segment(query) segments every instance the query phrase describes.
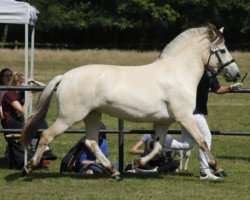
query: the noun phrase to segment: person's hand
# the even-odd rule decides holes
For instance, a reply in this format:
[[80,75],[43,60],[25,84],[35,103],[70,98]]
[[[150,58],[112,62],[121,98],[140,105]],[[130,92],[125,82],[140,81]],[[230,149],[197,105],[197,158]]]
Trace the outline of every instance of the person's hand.
[[236,91],[240,88],[242,87],[243,83],[237,83],[230,85],[231,92],[232,91]]
[[2,106],[0,106],[0,119],[3,120],[4,118],[2,110]]
[[30,78],[28,79],[28,83],[34,83],[36,81],[34,79]]
[[94,164],[100,164],[101,163],[97,158],[94,162]]

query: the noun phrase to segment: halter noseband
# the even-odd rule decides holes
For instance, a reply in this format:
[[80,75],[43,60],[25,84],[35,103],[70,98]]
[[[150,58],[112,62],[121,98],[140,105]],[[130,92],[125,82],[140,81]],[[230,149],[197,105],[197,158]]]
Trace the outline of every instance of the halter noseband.
[[217,46],[213,46],[215,45],[211,46],[210,51],[211,49],[210,53],[207,63],[205,66],[207,68],[209,65],[210,59],[212,54],[215,54],[220,64],[218,67],[217,73],[219,74],[224,68],[234,62],[236,61],[233,59],[232,59],[229,61],[225,63],[222,63],[222,61],[218,53],[218,52],[222,50]]

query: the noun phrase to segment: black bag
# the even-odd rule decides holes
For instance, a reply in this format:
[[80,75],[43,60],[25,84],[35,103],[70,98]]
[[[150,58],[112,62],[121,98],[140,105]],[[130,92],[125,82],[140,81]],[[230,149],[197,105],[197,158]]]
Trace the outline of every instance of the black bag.
[[[22,148],[20,141],[14,140],[10,140],[12,141],[8,141],[7,149],[6,153],[7,161],[8,159],[8,164],[10,169],[22,169],[24,165],[24,150]],[[29,149],[27,153],[28,159],[28,160],[33,156],[34,152],[33,152],[30,150]]]
[[79,172],[78,166],[76,164],[78,163],[76,163],[83,151],[84,151],[88,148],[85,145],[85,137],[84,137],[80,139],[70,150],[64,157],[61,162],[60,171],[61,172]]

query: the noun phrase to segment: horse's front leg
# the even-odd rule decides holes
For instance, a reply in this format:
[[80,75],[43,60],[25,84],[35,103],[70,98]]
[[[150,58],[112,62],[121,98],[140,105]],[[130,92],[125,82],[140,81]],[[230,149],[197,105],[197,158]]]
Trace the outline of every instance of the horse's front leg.
[[154,146],[153,150],[147,155],[139,159],[134,160],[133,163],[132,167],[135,169],[139,167],[139,166],[143,166],[145,165],[158,154],[161,152],[162,152],[165,139],[166,135],[166,130],[167,130],[169,126],[165,125],[162,125],[154,124],[155,135]]
[[210,151],[206,142],[204,138],[200,132],[196,123],[193,115],[192,115],[180,121],[181,124],[193,138],[199,146],[200,148],[204,153],[204,155],[205,155],[209,165],[209,167],[215,171],[213,172],[219,172],[224,170],[217,164],[217,163]]
[[122,179],[120,172],[117,170],[115,168],[109,160],[108,160],[99,147],[97,142],[94,140],[90,140],[86,139],[85,141],[85,145],[94,153],[96,157],[101,163],[104,167],[110,171],[111,175],[111,177],[119,181],[119,180],[123,180]]

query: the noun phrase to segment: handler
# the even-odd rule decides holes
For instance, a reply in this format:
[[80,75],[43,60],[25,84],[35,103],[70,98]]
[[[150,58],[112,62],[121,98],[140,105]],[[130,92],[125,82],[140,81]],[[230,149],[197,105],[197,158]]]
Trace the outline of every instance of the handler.
[[[242,83],[236,83],[230,86],[220,86],[219,82],[213,69],[208,67],[205,71],[201,79],[197,89],[196,106],[194,113],[195,119],[198,127],[200,131],[208,145],[209,149],[211,148],[212,136],[205,117],[208,114],[207,107],[209,88],[213,92],[217,94],[224,94],[229,92],[238,90],[242,85]],[[199,155],[198,155],[200,171],[200,180],[217,180],[222,177],[226,177],[228,175],[223,171],[217,174],[213,174],[209,166],[206,158],[202,150],[199,148]],[[194,141],[192,137],[184,130],[182,130],[182,137],[179,139],[175,139],[171,138],[166,141],[166,146],[171,149],[191,149],[194,145]]]

